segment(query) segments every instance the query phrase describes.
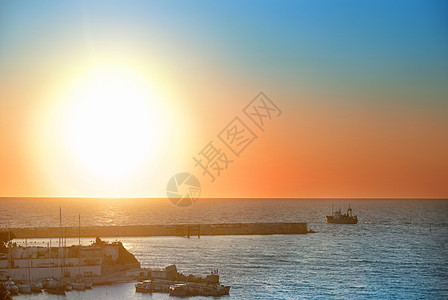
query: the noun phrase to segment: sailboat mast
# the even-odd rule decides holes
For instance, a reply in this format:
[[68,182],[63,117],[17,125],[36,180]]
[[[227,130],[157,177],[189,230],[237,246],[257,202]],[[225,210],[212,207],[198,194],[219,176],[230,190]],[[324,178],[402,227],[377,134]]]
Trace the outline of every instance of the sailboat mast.
[[[79,251],[82,251],[81,250],[80,233],[80,226],[81,222],[80,215],[79,213],[78,220],[78,237],[79,247]],[[81,275],[80,266],[80,256],[78,253],[78,273],[77,275],[79,276]],[[77,252],[79,253],[81,252],[79,252]]]
[[79,247],[81,245],[80,240],[80,226],[81,222],[80,215],[79,213],[79,222],[78,231],[79,243]]
[[48,269],[48,273],[49,275],[47,276],[50,276],[50,272],[51,256],[51,238],[50,236],[50,240],[48,244],[49,248],[49,256]]
[[62,220],[61,209],[61,205],[60,208],[59,233],[58,250],[58,265],[60,276],[61,278],[62,276],[61,261],[62,257],[61,252],[62,234]]
[[28,282],[31,288],[31,277],[30,268],[29,253],[27,245],[27,239],[26,237],[25,243],[26,247],[24,248],[26,248],[27,260],[28,278]]
[[8,222],[8,267],[9,271],[8,274],[10,278],[11,276],[11,252],[10,248],[11,244],[10,245],[11,235],[10,226],[10,222]]

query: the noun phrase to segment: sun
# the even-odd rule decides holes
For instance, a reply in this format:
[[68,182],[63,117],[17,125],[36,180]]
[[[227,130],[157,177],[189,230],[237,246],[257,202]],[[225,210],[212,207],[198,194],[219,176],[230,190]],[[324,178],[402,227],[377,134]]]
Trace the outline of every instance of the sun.
[[164,134],[164,123],[160,96],[148,87],[148,83],[134,73],[118,68],[102,68],[93,72],[78,82],[70,92],[69,100],[63,118],[62,132],[67,150],[80,167],[92,177],[103,182],[116,182],[136,175],[145,163],[155,159],[158,150],[162,146]]
[[195,111],[178,91],[172,87],[171,81],[146,67],[124,61],[92,66],[79,66],[75,69],[60,73],[60,80],[52,82],[51,86],[41,94],[43,105],[34,110],[30,115],[28,131],[23,140],[28,146],[27,158],[39,174],[36,180],[35,186],[46,190],[48,195],[98,197],[145,197],[149,195],[164,195],[167,180],[171,177],[173,172],[188,165],[187,153],[191,153],[193,148],[191,138],[197,131],[194,115]]

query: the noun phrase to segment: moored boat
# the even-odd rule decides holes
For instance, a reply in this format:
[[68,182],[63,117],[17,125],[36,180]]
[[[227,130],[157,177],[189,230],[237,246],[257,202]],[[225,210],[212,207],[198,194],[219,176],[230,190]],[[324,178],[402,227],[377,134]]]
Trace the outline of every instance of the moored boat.
[[85,284],[82,282],[72,282],[71,285],[73,290],[82,291],[86,290],[85,289]]
[[153,291],[152,285],[150,280],[145,280],[147,281],[139,282],[136,285],[135,283],[136,291],[136,292],[143,293],[152,293]]
[[31,292],[34,293],[41,293],[43,288],[43,287],[41,282],[35,282],[31,284]]
[[19,284],[18,289],[19,287],[19,292],[23,294],[30,294],[31,292],[31,286],[28,284]]
[[230,287],[231,286],[217,285],[208,285],[202,289],[202,294],[200,295],[204,296],[221,297],[219,296],[229,295]]
[[43,281],[43,287],[46,292],[50,294],[65,295],[65,294],[66,288],[67,290],[66,284],[63,283],[58,281],[52,277],[49,277]]
[[56,286],[58,287],[53,287],[45,289],[45,290],[48,294],[65,295],[66,295],[65,286]]
[[218,297],[226,295],[229,295],[230,286],[226,286],[218,284],[214,284],[210,285],[211,284],[197,283],[192,283],[180,283],[174,284],[170,286],[169,291],[170,296],[184,297],[187,296],[205,296]]
[[187,284],[183,283],[179,284],[175,284],[169,287],[169,294],[170,296],[183,297],[187,296]]
[[92,281],[86,281],[84,282],[85,288],[86,289],[92,289],[93,283]]
[[12,280],[9,280],[3,283],[3,284],[7,292],[8,292],[12,295],[18,295],[19,288],[18,287]]

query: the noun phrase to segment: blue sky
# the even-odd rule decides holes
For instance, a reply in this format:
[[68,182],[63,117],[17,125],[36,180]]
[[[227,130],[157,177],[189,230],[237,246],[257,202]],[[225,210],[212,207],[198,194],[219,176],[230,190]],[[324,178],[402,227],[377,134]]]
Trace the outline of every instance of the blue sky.
[[262,73],[285,80],[316,80],[320,83],[335,81],[339,84],[358,82],[365,84],[377,80],[392,80],[400,84],[403,80],[422,81],[431,88],[437,89],[446,84],[448,69],[447,55],[448,51],[448,15],[447,4],[443,1],[271,1],[224,2],[200,1],[192,2],[168,1],[2,1],[0,5],[0,62],[3,66],[12,65],[28,57],[31,65],[46,60],[45,54],[58,56],[76,51],[88,51],[109,48],[125,49],[135,47],[150,51],[171,52],[176,63],[176,52],[185,62],[203,60],[213,63],[231,66],[245,75],[258,76]]

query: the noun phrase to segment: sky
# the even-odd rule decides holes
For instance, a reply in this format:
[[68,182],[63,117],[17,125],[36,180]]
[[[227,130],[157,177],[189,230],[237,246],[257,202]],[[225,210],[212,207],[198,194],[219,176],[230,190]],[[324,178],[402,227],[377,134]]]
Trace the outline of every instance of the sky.
[[[198,178],[203,197],[418,197],[448,197],[448,6],[445,1],[348,1],[98,1],[43,1],[0,0],[0,197],[164,197],[169,179],[178,173],[189,172]],[[237,156],[227,143],[232,129],[246,128],[246,136],[235,137],[246,147]],[[272,115],[255,116],[243,111],[257,106],[263,111],[260,103],[269,103]],[[263,119],[263,128],[258,127],[255,118]],[[214,160],[208,161],[212,150],[217,150]],[[260,102],[260,91],[265,102]]]

